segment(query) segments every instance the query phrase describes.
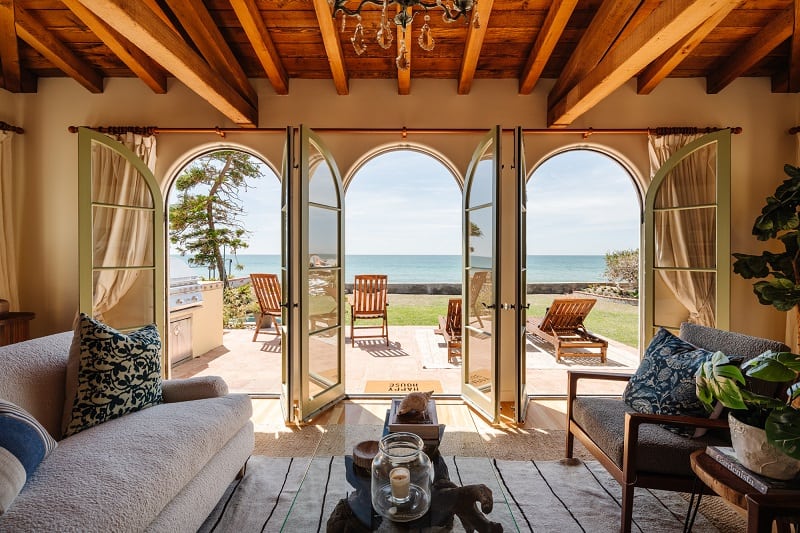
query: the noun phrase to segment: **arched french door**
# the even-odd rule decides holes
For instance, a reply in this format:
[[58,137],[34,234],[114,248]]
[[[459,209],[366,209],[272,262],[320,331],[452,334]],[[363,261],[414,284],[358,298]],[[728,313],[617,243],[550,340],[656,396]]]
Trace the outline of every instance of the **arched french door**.
[[[166,295],[164,245],[164,207],[161,192],[151,170],[131,149],[104,134],[80,127],[78,136],[79,170],[79,310],[121,331],[129,331],[154,322],[165,344],[166,313],[165,302]],[[166,345],[162,352],[162,368],[168,368]]]

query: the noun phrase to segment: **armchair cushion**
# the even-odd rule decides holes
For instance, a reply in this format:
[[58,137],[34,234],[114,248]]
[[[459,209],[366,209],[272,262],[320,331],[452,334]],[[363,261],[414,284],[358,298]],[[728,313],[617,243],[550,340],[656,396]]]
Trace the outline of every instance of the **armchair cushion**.
[[[702,363],[712,356],[712,352],[697,347],[679,338],[662,327],[656,334],[646,350],[639,367],[628,383],[623,393],[623,401],[636,412],[654,414],[691,416],[696,417],[707,416],[705,409],[696,394],[695,374]],[[667,429],[683,436],[700,436],[704,431],[695,435],[695,428],[668,426]]]
[[[687,458],[693,450],[704,449],[707,445],[728,446],[730,441],[716,432],[710,432],[700,438],[687,438],[670,431],[658,424],[642,424],[639,429],[639,437],[636,445],[636,471],[659,474],[689,476],[693,475]],[[605,398],[577,396],[572,405],[573,419],[591,436],[594,443],[622,470],[623,460],[625,429],[625,412],[637,412],[615,398]]]

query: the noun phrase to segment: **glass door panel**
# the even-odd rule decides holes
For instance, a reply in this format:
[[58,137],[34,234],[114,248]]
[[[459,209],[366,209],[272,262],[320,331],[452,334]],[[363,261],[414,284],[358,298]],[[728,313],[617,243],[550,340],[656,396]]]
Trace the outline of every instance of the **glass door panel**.
[[515,269],[518,273],[515,307],[515,321],[518,332],[518,337],[516,347],[516,400],[515,413],[519,423],[524,422],[528,405],[528,394],[526,384],[527,373],[526,348],[527,273],[526,228],[527,193],[526,182],[527,171],[524,154],[524,142],[522,128],[517,126],[514,131],[514,159],[515,177],[517,181],[517,194],[518,208],[515,212],[517,237]]
[[281,171],[281,285],[282,295],[281,300],[283,304],[281,324],[281,398],[280,402],[283,416],[285,422],[293,422],[295,414],[293,407],[295,403],[295,397],[292,381],[294,367],[291,363],[291,356],[296,350],[296,337],[288,333],[294,330],[296,305],[288,305],[296,279],[292,274],[296,271],[297,266],[291,264],[294,256],[295,242],[292,221],[293,215],[296,211],[291,200],[299,195],[292,189],[298,187],[298,180],[293,179],[292,171],[293,167],[294,145],[293,128],[287,127]]
[[79,310],[121,331],[129,331],[155,322],[162,338],[162,368],[167,369],[168,337],[166,333],[164,220],[163,197],[150,169],[130,148],[106,135],[86,128],[79,128]]
[[300,197],[299,258],[300,266],[299,295],[299,309],[300,353],[292,359],[299,361],[299,418],[305,420],[344,397],[343,272],[343,185],[335,163],[319,137],[302,125],[300,130],[301,192]]
[[497,348],[499,339],[497,333],[497,295],[495,289],[497,266],[497,217],[496,202],[499,179],[499,143],[500,127],[495,127],[483,139],[475,151],[466,176],[464,191],[464,292],[468,304],[463,308],[464,321],[462,395],[467,402],[490,420],[496,420],[499,415]]
[[730,130],[723,130],[700,137],[683,147],[664,163],[653,178],[646,197],[644,242],[645,280],[644,338],[651,338],[661,326],[677,332],[681,322],[688,321],[727,330],[729,321],[730,241]]

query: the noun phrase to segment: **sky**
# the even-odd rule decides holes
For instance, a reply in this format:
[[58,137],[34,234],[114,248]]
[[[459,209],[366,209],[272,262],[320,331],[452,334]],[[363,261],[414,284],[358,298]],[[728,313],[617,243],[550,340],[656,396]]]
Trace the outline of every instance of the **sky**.
[[[399,254],[414,255],[437,254],[461,255],[461,192],[455,179],[443,165],[432,157],[415,151],[403,150],[383,154],[369,161],[357,172],[345,195],[346,254]],[[528,255],[602,255],[609,251],[639,248],[639,204],[633,184],[627,172],[609,156],[593,151],[579,150],[562,153],[547,160],[539,166],[528,181],[527,248]],[[265,176],[254,182],[243,196],[246,211],[245,226],[251,231],[249,248],[239,254],[280,254],[280,185],[272,170],[264,166]]]

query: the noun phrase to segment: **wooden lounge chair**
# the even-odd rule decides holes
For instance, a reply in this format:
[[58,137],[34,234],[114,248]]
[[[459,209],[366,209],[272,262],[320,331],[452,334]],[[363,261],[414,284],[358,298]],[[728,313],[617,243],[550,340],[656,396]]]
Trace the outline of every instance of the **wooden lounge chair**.
[[462,337],[462,302],[461,298],[453,298],[448,300],[448,308],[446,316],[439,316],[439,328],[434,332],[443,336],[447,344],[448,363],[454,364],[461,355]]
[[253,341],[256,341],[258,335],[262,327],[269,324],[271,322],[274,326],[276,335],[280,334],[278,319],[282,316],[281,300],[282,294],[279,281],[276,274],[265,274],[257,273],[255,274],[250,274],[251,284],[259,305],[260,311],[256,323]]
[[527,323],[527,331],[543,339],[552,344],[556,351],[556,362],[564,355],[579,356],[600,356],[601,362],[606,362],[607,341],[598,337],[587,330],[584,325],[584,320],[597,300],[593,298],[556,298],[548,309],[544,317],[540,318],[528,318]]
[[[383,338],[389,346],[387,310],[388,305],[387,298],[388,284],[386,275],[368,274],[370,275],[355,275],[354,280],[353,293],[347,296],[350,304],[351,332],[351,344],[355,347],[355,331],[359,329],[380,329],[380,333],[361,335],[357,338]],[[358,319],[381,319],[380,325],[371,324],[359,326],[354,325]]]

